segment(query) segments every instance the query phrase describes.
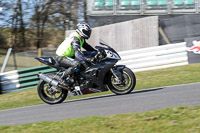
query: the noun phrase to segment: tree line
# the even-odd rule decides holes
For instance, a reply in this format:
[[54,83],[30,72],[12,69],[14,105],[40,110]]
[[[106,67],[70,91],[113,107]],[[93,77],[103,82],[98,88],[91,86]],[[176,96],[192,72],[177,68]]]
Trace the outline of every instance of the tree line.
[[86,0],[29,0],[0,0],[0,21],[1,19],[0,28],[0,46],[3,47],[9,46],[15,48],[27,48],[31,46],[38,48],[45,46],[52,43],[52,42],[56,43],[64,39],[65,31],[67,30],[71,30],[76,28],[76,24],[81,21],[87,21],[86,14]]

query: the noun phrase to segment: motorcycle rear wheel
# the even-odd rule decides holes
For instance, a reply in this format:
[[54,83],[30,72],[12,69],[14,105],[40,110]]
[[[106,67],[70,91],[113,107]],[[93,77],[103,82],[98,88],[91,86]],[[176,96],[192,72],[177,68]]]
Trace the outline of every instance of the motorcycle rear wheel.
[[111,73],[109,76],[108,80],[108,84],[107,84],[109,89],[114,93],[118,95],[128,94],[129,93],[135,88],[136,82],[136,78],[134,74],[129,68],[125,67],[122,71],[123,80],[122,84],[114,84],[114,77]]
[[60,90],[56,92],[56,91],[51,88],[52,86],[49,85],[49,84],[42,80],[40,80],[37,87],[37,91],[39,96],[41,100],[48,104],[56,104],[61,103],[66,99],[68,92],[67,90],[60,89]]

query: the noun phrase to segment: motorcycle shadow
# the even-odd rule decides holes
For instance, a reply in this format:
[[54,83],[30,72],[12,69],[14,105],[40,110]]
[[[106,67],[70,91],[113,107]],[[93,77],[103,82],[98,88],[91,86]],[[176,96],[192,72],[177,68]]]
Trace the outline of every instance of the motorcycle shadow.
[[[81,101],[85,101],[95,99],[99,99],[109,97],[126,96],[124,95],[119,95],[113,94],[109,94],[107,95],[97,96],[84,98],[71,100],[62,102],[65,103],[69,103]],[[150,89],[140,90],[134,91],[128,94],[125,95],[132,95],[140,93],[144,93],[148,92],[157,91],[164,89],[165,88],[152,88],[154,89]]]

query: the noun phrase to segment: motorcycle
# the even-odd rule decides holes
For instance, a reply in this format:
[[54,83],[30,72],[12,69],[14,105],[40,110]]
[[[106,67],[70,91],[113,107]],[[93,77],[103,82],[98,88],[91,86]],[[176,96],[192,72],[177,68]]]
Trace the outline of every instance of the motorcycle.
[[61,103],[68,97],[88,94],[93,93],[108,91],[109,90],[118,95],[127,94],[131,92],[135,88],[136,82],[136,78],[133,72],[128,68],[124,65],[115,65],[121,59],[119,55],[116,51],[103,41],[101,39],[100,44],[103,46],[95,46],[96,52],[94,56],[96,61],[93,63],[87,63],[87,66],[83,65],[79,69],[77,68],[73,74],[68,76],[66,79],[63,79],[63,82],[67,83],[67,86],[60,84],[56,77],[61,76],[66,68],[60,67],[52,57],[38,57],[34,59],[36,59],[44,64],[57,69],[57,72],[53,73],[44,74],[39,72],[38,76],[40,80],[37,86],[37,91],[39,96],[41,100],[48,104],[54,104]]

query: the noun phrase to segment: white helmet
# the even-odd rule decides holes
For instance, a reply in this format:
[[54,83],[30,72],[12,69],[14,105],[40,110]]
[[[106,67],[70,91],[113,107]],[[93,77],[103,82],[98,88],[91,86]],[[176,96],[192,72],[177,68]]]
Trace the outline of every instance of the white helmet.
[[76,30],[79,34],[79,35],[85,39],[89,39],[92,31],[91,27],[86,23],[84,22],[80,23],[78,23],[76,29]]

